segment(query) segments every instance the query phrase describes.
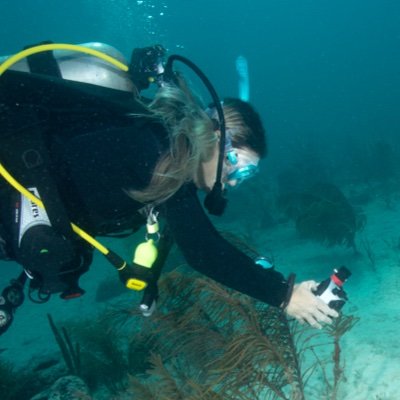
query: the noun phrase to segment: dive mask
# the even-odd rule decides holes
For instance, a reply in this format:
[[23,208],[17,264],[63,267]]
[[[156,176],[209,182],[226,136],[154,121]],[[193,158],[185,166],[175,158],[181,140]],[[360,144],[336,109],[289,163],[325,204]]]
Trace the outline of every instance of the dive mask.
[[242,149],[234,149],[232,146],[226,153],[226,157],[223,172],[223,181],[226,183],[235,183],[230,186],[237,186],[243,182],[243,181],[253,177],[259,170],[258,164],[259,158],[253,153],[248,150]]

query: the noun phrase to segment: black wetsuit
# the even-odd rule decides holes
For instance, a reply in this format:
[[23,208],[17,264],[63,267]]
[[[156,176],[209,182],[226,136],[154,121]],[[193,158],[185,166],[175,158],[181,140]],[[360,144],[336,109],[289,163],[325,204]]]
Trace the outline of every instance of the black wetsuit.
[[[80,83],[63,81],[59,79],[21,73],[5,73],[0,79],[0,105],[5,106],[6,114],[20,113],[20,119],[24,117],[23,105],[34,110],[40,120],[39,125],[45,133],[51,160],[51,172],[57,184],[62,200],[71,220],[93,235],[116,232],[129,226],[143,205],[133,200],[125,193],[126,189],[141,189],[147,185],[158,159],[168,148],[168,136],[162,124],[144,117],[129,116],[128,113],[147,113],[128,93]],[[273,269],[267,270],[256,265],[253,260],[241,252],[220,236],[208,218],[198,198],[194,184],[187,184],[162,205],[158,206],[161,216],[165,218],[175,241],[191,267],[225,285],[272,305],[278,306],[286,299],[288,284],[282,275]],[[8,118],[2,125],[10,123]]]

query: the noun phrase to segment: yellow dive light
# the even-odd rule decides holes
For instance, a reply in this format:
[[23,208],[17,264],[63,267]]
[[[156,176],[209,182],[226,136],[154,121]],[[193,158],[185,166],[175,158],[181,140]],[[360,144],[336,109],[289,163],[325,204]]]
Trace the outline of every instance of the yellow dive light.
[[[157,218],[157,213],[153,213],[153,208],[150,208],[148,211],[146,227],[147,233],[145,237],[146,240],[138,245],[135,251],[133,261],[134,265],[138,265],[149,269],[151,269],[158,256],[158,250],[156,245],[156,241],[149,237],[152,235],[159,239],[159,224]],[[143,280],[135,278],[130,278],[125,283],[128,288],[136,290],[141,290],[147,287],[147,283]]]
[[[133,263],[141,266],[147,268],[151,268],[158,256],[158,250],[153,239],[150,239],[142,243],[137,246],[134,254]],[[137,290],[142,290],[147,286],[147,282],[140,279],[135,278],[131,278],[126,281],[125,285],[130,289]]]
[[153,239],[149,239],[149,240],[138,245],[135,251],[133,262],[137,264],[147,268],[151,268],[158,255],[158,251]]

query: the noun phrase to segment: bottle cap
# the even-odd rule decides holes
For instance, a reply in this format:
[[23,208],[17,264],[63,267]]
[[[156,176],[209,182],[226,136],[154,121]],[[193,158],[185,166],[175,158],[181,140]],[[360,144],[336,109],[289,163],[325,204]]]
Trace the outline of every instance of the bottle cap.
[[342,266],[338,269],[334,269],[335,276],[343,283],[349,278],[352,274],[348,268],[344,266]]

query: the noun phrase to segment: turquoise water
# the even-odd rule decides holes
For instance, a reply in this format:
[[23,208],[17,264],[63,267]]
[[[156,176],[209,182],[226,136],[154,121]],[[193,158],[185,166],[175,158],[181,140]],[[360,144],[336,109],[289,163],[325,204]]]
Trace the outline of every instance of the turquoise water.
[[[250,74],[250,99],[262,116],[268,132],[270,148],[268,160],[264,161],[260,177],[231,194],[231,206],[226,216],[218,223],[221,228],[241,234],[261,252],[274,256],[278,269],[286,273],[295,271],[301,279],[324,279],[335,265],[346,264],[354,273],[348,284],[350,303],[345,311],[361,320],[343,338],[346,380],[342,380],[338,399],[395,399],[400,369],[393,360],[399,355],[396,347],[399,324],[399,239],[400,117],[398,110],[400,90],[400,3],[393,1],[303,1],[293,0],[213,1],[209,0],[117,1],[74,0],[66,2],[43,0],[14,2],[3,0],[0,4],[0,56],[15,53],[26,45],[46,40],[69,43],[105,42],[119,49],[129,60],[131,48],[162,42],[170,54],[178,53],[196,62],[208,76],[221,96],[237,96],[236,58],[241,55],[248,59]],[[13,327],[0,338],[1,357],[20,366],[32,365],[31,357],[46,353],[50,359],[58,350],[47,323],[46,314],[50,312],[60,325],[65,318],[76,320],[94,315],[116,300],[134,303],[141,297],[130,294],[122,294],[116,289],[106,300],[96,297],[98,285],[118,279],[100,256],[96,256],[94,265],[82,282],[88,293],[81,299],[68,303],[55,299],[43,306],[27,303],[18,312]],[[327,247],[299,236],[294,224],[275,204],[281,194],[304,192],[318,180],[337,185],[355,209],[366,217],[365,228],[356,233],[356,244],[361,255],[355,257],[353,250],[340,246]],[[19,271],[16,265],[0,261],[0,287],[4,287]],[[310,383],[306,399],[319,400],[323,379],[318,375]],[[131,239],[109,242],[129,258],[131,250]],[[182,262],[179,254],[173,253],[170,269]],[[267,398],[264,390],[247,398],[257,400]],[[325,348],[320,357],[331,350]]]

